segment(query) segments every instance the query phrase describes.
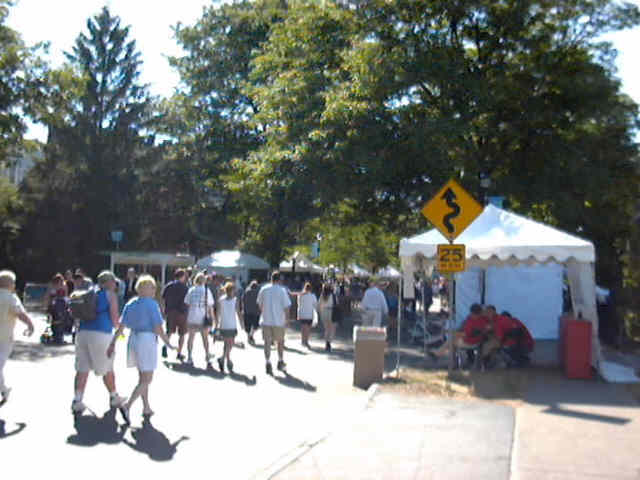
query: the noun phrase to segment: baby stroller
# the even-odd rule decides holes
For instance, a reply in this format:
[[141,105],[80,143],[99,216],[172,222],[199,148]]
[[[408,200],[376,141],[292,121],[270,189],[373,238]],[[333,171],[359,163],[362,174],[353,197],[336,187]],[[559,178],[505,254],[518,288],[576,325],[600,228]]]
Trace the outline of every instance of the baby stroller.
[[445,325],[446,319],[429,317],[425,318],[406,308],[404,311],[405,317],[409,326],[408,331],[410,341],[415,344],[423,344],[430,348],[437,348],[443,344],[446,339],[445,330]]
[[41,337],[41,343],[64,345],[64,334],[73,334],[74,322],[71,313],[68,299],[62,295],[56,295],[52,300],[47,311],[49,325]]

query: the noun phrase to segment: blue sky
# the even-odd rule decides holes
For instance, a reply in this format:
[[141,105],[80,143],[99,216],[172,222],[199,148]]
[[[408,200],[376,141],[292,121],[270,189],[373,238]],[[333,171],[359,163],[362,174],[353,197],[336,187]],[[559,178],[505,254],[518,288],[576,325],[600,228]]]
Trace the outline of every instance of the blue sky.
[[[165,57],[181,53],[173,37],[171,27],[177,23],[192,24],[200,17],[203,7],[215,3],[209,0],[19,0],[11,10],[7,24],[21,33],[26,43],[30,45],[42,41],[50,41],[50,61],[58,67],[64,60],[63,51],[70,51],[75,39],[80,32],[86,30],[86,22],[89,17],[99,12],[103,5],[108,5],[113,13],[121,17],[123,25],[131,25],[131,35],[136,41],[144,60],[142,80],[150,85],[153,95],[170,96],[179,79],[169,66]],[[637,57],[640,44],[640,28],[621,32],[606,37],[615,44],[619,52],[616,64],[618,69],[617,76],[622,80],[622,90],[640,104],[640,62]],[[43,127],[31,126],[27,137],[46,140],[46,131]],[[640,0],[633,0],[632,3],[640,4]]]

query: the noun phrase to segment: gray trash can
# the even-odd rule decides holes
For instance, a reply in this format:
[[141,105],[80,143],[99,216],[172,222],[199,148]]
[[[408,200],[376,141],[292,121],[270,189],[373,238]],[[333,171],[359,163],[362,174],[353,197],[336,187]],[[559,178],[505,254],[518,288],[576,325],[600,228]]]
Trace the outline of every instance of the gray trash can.
[[354,377],[353,384],[358,387],[366,389],[373,383],[382,380],[384,368],[384,357],[386,345],[386,329],[381,327],[363,327],[359,326],[354,328],[353,336],[355,348],[354,371]]

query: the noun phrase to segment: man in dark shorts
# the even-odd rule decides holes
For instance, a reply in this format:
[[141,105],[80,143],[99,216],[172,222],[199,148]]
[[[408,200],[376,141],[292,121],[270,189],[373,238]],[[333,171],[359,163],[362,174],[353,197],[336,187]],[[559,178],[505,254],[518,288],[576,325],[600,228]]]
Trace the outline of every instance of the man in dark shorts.
[[257,302],[257,298],[259,291],[257,280],[253,280],[247,288],[242,298],[242,310],[244,318],[244,324],[246,332],[248,336],[248,342],[252,345],[256,344],[253,337],[254,332],[259,328],[259,323],[260,311]]
[[[188,291],[187,282],[188,278],[186,273],[182,268],[175,271],[174,280],[165,286],[162,295],[164,302],[167,326],[166,327],[167,334],[169,338],[177,331],[179,338],[177,353],[177,359],[183,362],[184,358],[182,351],[184,344],[184,338],[187,332],[187,321],[188,306],[183,302]],[[162,352],[163,359],[167,357],[167,348],[163,345]]]

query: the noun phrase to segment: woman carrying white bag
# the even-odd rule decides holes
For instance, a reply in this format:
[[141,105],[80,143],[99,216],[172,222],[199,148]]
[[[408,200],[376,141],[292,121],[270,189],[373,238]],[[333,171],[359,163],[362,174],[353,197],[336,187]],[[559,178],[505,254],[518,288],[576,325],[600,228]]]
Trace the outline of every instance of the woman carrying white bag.
[[115,342],[126,326],[131,330],[127,347],[127,364],[129,368],[137,367],[139,371],[139,382],[133,391],[128,401],[121,409],[125,422],[130,423],[129,411],[134,401],[141,396],[143,403],[143,416],[153,416],[149,401],[149,386],[152,380],[157,364],[158,354],[157,339],[158,335],[170,349],[174,349],[162,327],[163,320],[158,303],[155,299],[156,283],[152,276],[142,275],[138,280],[135,287],[138,296],[130,300],[123,309],[122,320],[107,350],[107,354],[110,358],[114,354]]
[[232,282],[227,282],[223,288],[225,293],[219,300],[217,314],[217,328],[223,338],[224,344],[223,356],[217,360],[220,371],[224,373],[224,363],[226,358],[227,369],[233,373],[233,363],[230,357],[230,353],[234,344],[235,337],[237,334],[240,323],[239,316],[239,304],[235,295],[235,288]]

